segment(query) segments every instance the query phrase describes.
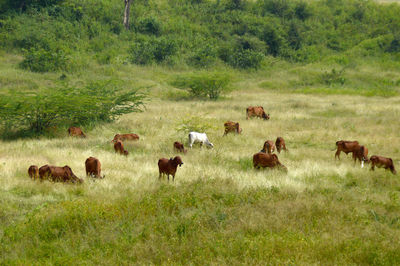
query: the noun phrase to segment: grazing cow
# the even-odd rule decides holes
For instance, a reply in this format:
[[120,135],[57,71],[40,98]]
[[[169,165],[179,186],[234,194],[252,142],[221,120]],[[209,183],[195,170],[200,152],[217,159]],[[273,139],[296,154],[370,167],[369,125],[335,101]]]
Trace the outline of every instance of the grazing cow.
[[126,156],[130,153],[128,151],[124,149],[123,143],[121,141],[117,140],[114,144],[114,148],[115,152],[117,152]]
[[280,151],[283,150],[288,151],[285,144],[285,140],[282,137],[278,137],[276,140],[275,145],[278,153],[282,152]]
[[88,157],[85,162],[86,174],[87,176],[91,176],[97,178],[103,178],[106,176],[101,176],[101,164],[99,160],[97,158],[93,157]]
[[336,142],[337,150],[335,154],[335,158],[336,160],[336,156],[340,161],[340,153],[343,151],[346,155],[351,152],[352,153],[357,150],[360,149],[360,146],[358,141],[347,141],[341,140]]
[[116,134],[111,142],[117,142],[119,139],[119,141],[132,140],[139,140],[139,136],[136,134],[131,133],[129,134]]
[[31,179],[36,180],[38,177],[39,179],[39,171],[38,166],[35,165],[31,165],[28,169],[28,175],[29,175]]
[[266,167],[273,168],[277,167],[287,172],[287,168],[283,165],[280,162],[277,155],[275,154],[269,154],[261,152],[260,152],[253,155],[253,164],[254,168],[259,169],[260,167],[264,168]]
[[369,162],[368,155],[368,149],[364,146],[359,146],[359,148],[352,153],[353,159],[354,159],[354,163],[356,163],[357,159],[359,160],[361,164],[361,168],[363,168],[364,164],[364,162],[368,163]]
[[263,107],[261,106],[251,106],[246,109],[246,119],[250,119],[249,118],[254,116],[255,117],[263,118],[265,120],[269,120],[270,118],[269,114],[266,114]]
[[192,145],[195,143],[199,142],[201,147],[202,147],[203,144],[206,144],[208,147],[213,148],[213,144],[210,142],[209,141],[206,134],[205,133],[191,132],[190,132],[188,136],[189,139],[188,144],[189,142],[189,147],[192,148]]
[[275,146],[273,142],[274,141],[268,140],[266,141],[265,142],[263,148],[260,152],[271,154],[275,151]]
[[69,129],[68,127],[68,132],[69,136],[79,137],[86,138],[86,136],[83,132],[79,127],[70,127]]
[[372,163],[370,171],[371,170],[375,170],[375,166],[377,166],[379,168],[383,167],[384,168],[387,170],[389,170],[394,174],[396,174],[397,173],[394,167],[393,160],[390,158],[374,155],[370,157],[371,164]]
[[175,150],[179,152],[181,152],[185,154],[187,153],[187,150],[185,149],[183,144],[177,141],[173,144]]
[[169,182],[169,175],[172,175],[174,181],[175,174],[177,170],[177,167],[179,164],[180,168],[183,163],[180,157],[181,156],[177,156],[168,160],[169,159],[163,158],[159,159],[158,163],[159,171],[159,179],[161,179],[162,174],[166,174]]
[[228,121],[224,123],[225,130],[224,135],[224,136],[228,134],[229,132],[233,132],[239,134],[243,131],[242,130],[239,125],[240,124],[232,121]]
[[41,181],[46,178],[54,182],[66,182],[79,183],[83,183],[83,180],[75,176],[75,175],[72,171],[72,169],[68,166],[61,167],[45,165],[39,168],[39,176]]

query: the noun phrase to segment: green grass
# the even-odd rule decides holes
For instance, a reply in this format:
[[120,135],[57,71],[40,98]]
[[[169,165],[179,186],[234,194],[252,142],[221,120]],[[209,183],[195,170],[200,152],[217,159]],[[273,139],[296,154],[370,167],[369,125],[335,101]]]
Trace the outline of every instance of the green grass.
[[[340,162],[334,160],[334,142],[340,139],[356,139],[369,148],[370,155],[377,154],[392,157],[397,168],[399,164],[400,150],[395,143],[400,143],[398,118],[400,114],[398,97],[364,97],[360,96],[291,94],[257,88],[253,79],[249,78],[250,88],[234,91],[221,101],[168,100],[154,88],[152,94],[161,96],[150,101],[144,113],[126,115],[113,124],[98,126],[87,132],[88,139],[69,139],[63,131],[53,139],[24,139],[2,142],[0,146],[0,212],[1,262],[5,264],[128,264],[132,263],[145,264],[244,264],[398,264],[400,247],[400,182],[397,176],[381,169],[372,172],[353,165],[350,157],[343,154]],[[176,155],[171,145],[176,140],[187,143],[186,133],[177,131],[177,126],[190,116],[203,117],[206,122],[215,125],[206,132],[216,147],[211,150],[197,147],[182,156],[184,164],[178,171],[174,183],[158,179],[157,160],[162,157],[168,158]],[[31,181],[26,172],[30,164],[70,165],[77,176],[84,177],[84,161],[90,155],[100,159],[106,179],[93,181],[86,178],[82,186]],[[279,154],[280,161],[289,168],[288,174],[270,170],[258,171],[252,168],[252,155],[260,150],[266,138],[274,140],[278,135],[285,138],[290,152]],[[130,154],[127,158],[114,153],[110,141],[117,132],[133,132],[140,134],[140,142],[125,143]],[[253,104],[262,104],[271,116],[271,120],[245,119],[245,107]],[[227,120],[239,121],[244,134],[223,136],[223,123]]]

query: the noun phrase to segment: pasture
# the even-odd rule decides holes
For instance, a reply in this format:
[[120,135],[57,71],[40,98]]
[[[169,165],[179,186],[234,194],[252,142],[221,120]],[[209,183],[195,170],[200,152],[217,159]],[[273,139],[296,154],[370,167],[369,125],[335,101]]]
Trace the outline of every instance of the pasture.
[[[358,164],[354,166],[350,155],[341,154],[341,161],[334,161],[335,143],[339,139],[356,140],[368,147],[370,156],[375,154],[392,157],[396,167],[400,168],[400,98],[367,97],[352,95],[299,94],[267,90],[252,84],[252,89],[235,91],[218,101],[173,100],[171,96],[181,93],[172,89],[167,92],[154,90],[155,97],[146,106],[146,112],[126,115],[114,123],[98,126],[88,131],[86,139],[71,138],[61,134],[54,138],[2,141],[0,147],[0,237],[1,263],[10,264],[163,264],[242,264],[314,264],[398,264],[400,260],[400,178],[382,169],[371,172],[368,165],[362,170]],[[187,120],[209,125],[207,136],[214,145],[214,150],[196,146],[185,155],[181,155],[184,165],[178,168],[174,183],[158,179],[157,160],[162,157],[170,158],[177,155],[172,146],[174,141],[181,141],[187,149],[187,133],[176,130]],[[252,155],[260,150],[265,140],[274,140],[279,136],[284,137],[289,152],[278,155],[280,160],[288,169],[288,174],[272,170],[253,170]],[[31,181],[26,173],[30,164],[69,165],[77,176],[86,179],[83,185]],[[123,143],[130,154],[126,157],[114,153],[111,141],[115,133],[137,133],[140,137],[139,142]],[[94,181],[85,177],[84,161],[91,155],[101,160],[104,179]],[[268,121],[257,119],[246,120],[245,110],[248,105],[262,105],[272,118]],[[229,134],[223,138],[223,123],[228,120],[239,122],[243,130],[241,135]]]

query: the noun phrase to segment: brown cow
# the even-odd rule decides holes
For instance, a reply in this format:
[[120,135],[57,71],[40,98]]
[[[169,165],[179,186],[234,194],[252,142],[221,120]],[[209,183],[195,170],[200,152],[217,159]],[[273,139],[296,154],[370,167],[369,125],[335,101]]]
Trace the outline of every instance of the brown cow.
[[61,167],[45,165],[39,168],[39,176],[41,181],[46,178],[54,182],[66,182],[79,183],[83,183],[83,180],[75,176],[75,175],[72,171],[72,169],[68,166]]
[[340,153],[343,151],[346,155],[351,152],[352,153],[360,149],[360,146],[358,141],[347,141],[341,140],[336,142],[337,150],[335,154],[335,158],[336,160],[336,156],[340,161]]
[[275,151],[275,146],[273,142],[274,141],[268,140],[266,141],[265,142],[263,148],[260,152],[271,154]]
[[173,144],[175,150],[179,152],[181,152],[185,154],[187,153],[187,150],[185,149],[183,144],[177,141]]
[[101,176],[101,164],[100,162],[97,158],[93,157],[88,157],[85,162],[86,174],[88,176],[92,176],[96,178],[104,178],[104,176]]
[[130,153],[128,151],[124,149],[123,143],[121,141],[117,140],[114,144],[114,148],[115,152],[117,152],[126,156]]
[[277,137],[275,144],[278,154],[279,152],[280,154],[281,150],[288,151],[285,144],[285,140],[281,137]]
[[139,136],[136,134],[131,133],[127,134],[116,134],[111,142],[117,142],[119,139],[119,141],[132,140],[139,140]]
[[68,127],[68,132],[69,136],[78,137],[86,138],[86,136],[83,132],[79,127],[70,127],[69,129]]
[[225,130],[224,135],[224,136],[228,134],[229,132],[233,132],[239,134],[241,134],[242,130],[239,125],[240,124],[232,121],[228,121],[224,123]]
[[270,118],[269,114],[266,114],[263,107],[261,106],[251,106],[246,109],[246,115],[247,115],[246,119],[250,119],[249,118],[254,116],[256,117],[263,118],[265,120],[269,120]]
[[39,179],[39,171],[38,166],[35,165],[31,165],[28,169],[28,175],[29,175],[31,179],[36,180],[38,177]]
[[174,181],[175,174],[177,170],[177,167],[179,164],[180,168],[183,163],[180,157],[181,156],[177,156],[168,160],[169,159],[163,158],[159,159],[158,163],[159,171],[159,179],[161,179],[162,174],[166,174],[169,182],[169,175],[172,175]]
[[389,170],[394,174],[396,174],[397,173],[394,167],[393,160],[390,158],[374,155],[370,157],[370,160],[372,164],[370,170],[375,170],[375,166],[377,166],[379,168],[383,167],[384,168],[387,170]]
[[253,155],[253,164],[254,168],[259,169],[260,167],[264,168],[266,167],[273,168],[277,167],[287,172],[287,168],[283,165],[280,162],[277,155],[275,154],[269,154],[261,152],[260,152]]
[[356,163],[357,159],[359,160],[361,164],[361,168],[363,168],[364,164],[364,162],[368,163],[369,162],[368,155],[368,149],[364,146],[359,146],[359,148],[353,152],[352,156],[354,160],[354,163]]

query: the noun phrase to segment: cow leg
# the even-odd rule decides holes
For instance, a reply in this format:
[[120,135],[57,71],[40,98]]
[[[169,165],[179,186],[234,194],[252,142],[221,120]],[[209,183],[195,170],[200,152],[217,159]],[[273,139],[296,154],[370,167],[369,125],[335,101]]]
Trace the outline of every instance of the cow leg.
[[200,142],[200,148],[202,148],[203,144],[203,142]]
[[167,174],[167,177],[169,183],[169,174]]
[[173,183],[174,181],[174,179],[175,175],[172,175],[173,179]]
[[162,174],[163,173],[159,172],[159,181],[161,179],[162,175]]
[[375,170],[375,163],[373,162],[372,161],[371,168],[370,170],[373,171]]
[[336,161],[336,156],[340,161],[340,150],[337,150],[335,154],[335,159]]
[[365,167],[364,166],[364,160],[361,160],[361,168]]

